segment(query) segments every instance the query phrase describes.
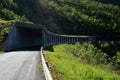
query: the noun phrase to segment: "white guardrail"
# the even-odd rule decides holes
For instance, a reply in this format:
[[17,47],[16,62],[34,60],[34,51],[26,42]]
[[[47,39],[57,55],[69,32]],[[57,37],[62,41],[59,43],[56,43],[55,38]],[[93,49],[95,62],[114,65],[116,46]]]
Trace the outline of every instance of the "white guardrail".
[[49,70],[46,64],[43,54],[44,54],[43,49],[43,47],[41,47],[41,58],[43,67],[46,80],[53,80]]

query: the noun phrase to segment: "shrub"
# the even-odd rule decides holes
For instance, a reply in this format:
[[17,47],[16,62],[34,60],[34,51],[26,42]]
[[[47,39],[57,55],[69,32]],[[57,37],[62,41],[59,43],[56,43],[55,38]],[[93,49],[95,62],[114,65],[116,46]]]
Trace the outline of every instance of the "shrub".
[[6,19],[9,20],[13,20],[15,15],[15,13],[14,12],[4,8],[4,9],[1,10],[1,16]]
[[118,51],[116,55],[116,56],[113,57],[113,65],[115,69],[119,70],[119,75],[120,73],[120,51]]
[[[78,60],[79,59],[79,57],[81,57],[81,55],[78,55],[76,56],[74,55],[76,52],[79,52],[79,51],[76,50],[80,50],[81,47],[82,49],[86,49],[81,51],[84,51],[83,54],[86,52],[86,50],[88,50],[87,48],[89,48],[91,46],[92,47],[93,46],[94,47],[91,43],[79,44],[79,43],[76,44],[74,45],[71,44],[71,45],[64,44],[64,45],[57,45],[57,46],[53,46],[54,51],[53,52],[50,52],[50,51],[46,51],[47,54],[46,54],[46,58],[47,60],[50,64],[49,64],[51,66],[50,70],[51,70],[52,76],[54,80],[119,80],[120,78],[118,75],[116,75],[115,73],[112,73],[112,70],[108,71],[105,68],[101,68],[99,65],[98,66],[94,66],[94,65],[89,65],[89,63],[84,64],[84,61],[85,59],[83,59],[81,62]],[[76,49],[75,53],[74,54],[70,54],[73,53],[74,51],[72,51]],[[93,48],[91,48],[92,50],[91,51],[93,50],[94,53],[94,49]],[[76,47],[79,47],[79,49],[76,49]],[[82,54],[82,52],[80,52]],[[96,53],[99,54],[99,53]],[[80,56],[78,57],[78,56]],[[102,57],[100,56],[100,57]],[[70,51],[69,51],[70,50]],[[94,58],[94,57],[93,58]],[[106,66],[105,67],[106,67]]]
[[85,62],[91,64],[104,64],[108,63],[108,59],[107,61],[108,55],[104,53],[100,50],[95,47],[92,43],[85,43],[79,44],[81,43],[77,43],[73,46],[74,45],[67,45],[70,47],[66,47],[64,48],[65,50],[64,51],[68,52],[66,53],[71,53],[72,54],[76,57]]

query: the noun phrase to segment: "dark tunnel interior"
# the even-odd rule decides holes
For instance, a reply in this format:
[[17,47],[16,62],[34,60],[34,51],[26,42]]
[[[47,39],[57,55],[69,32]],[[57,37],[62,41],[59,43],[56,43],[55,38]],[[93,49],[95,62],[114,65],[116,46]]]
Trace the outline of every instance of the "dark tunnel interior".
[[20,47],[14,50],[15,52],[15,50],[18,51],[39,51],[42,45],[43,45],[43,41],[42,30],[38,29],[32,29],[28,28],[30,29],[26,28],[18,28],[19,36],[20,39],[23,39],[21,40],[20,41],[21,45],[22,43],[22,47]]
[[40,29],[28,28],[18,27],[14,27],[10,34],[9,35],[7,40],[6,41],[4,50],[5,52],[16,51],[39,51],[41,47],[43,44],[43,33],[41,32],[44,32]]

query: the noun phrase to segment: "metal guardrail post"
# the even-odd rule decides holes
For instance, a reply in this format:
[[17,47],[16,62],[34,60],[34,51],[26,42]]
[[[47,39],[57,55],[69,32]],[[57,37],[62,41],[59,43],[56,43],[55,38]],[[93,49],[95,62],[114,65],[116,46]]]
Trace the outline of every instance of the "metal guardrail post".
[[45,61],[43,54],[43,47],[41,47],[41,55],[42,63],[43,67],[46,80],[53,80],[48,68]]

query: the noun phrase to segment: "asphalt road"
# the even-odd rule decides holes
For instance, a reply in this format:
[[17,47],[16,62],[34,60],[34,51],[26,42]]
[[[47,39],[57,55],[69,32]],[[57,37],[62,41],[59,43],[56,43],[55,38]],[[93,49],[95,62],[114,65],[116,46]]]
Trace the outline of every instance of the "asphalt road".
[[11,52],[4,54],[0,55],[0,80],[40,80],[40,74],[38,66],[39,66],[39,52],[37,51],[21,51],[19,52]]

